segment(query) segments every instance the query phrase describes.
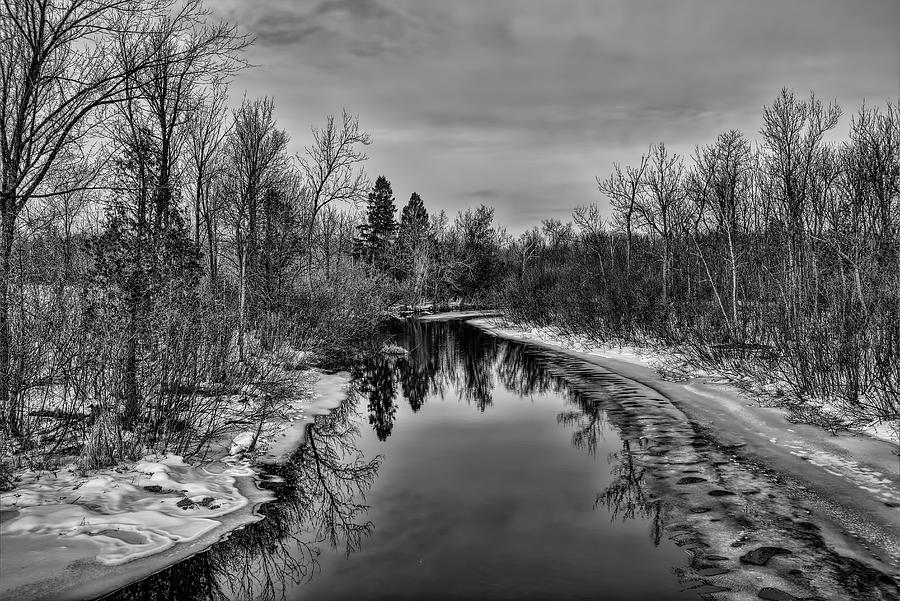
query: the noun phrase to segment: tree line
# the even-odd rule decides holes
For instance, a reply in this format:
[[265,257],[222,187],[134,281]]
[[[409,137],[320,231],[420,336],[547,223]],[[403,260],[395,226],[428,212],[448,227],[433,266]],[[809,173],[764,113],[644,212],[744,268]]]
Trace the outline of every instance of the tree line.
[[254,399],[256,421],[275,414],[292,393],[285,372],[311,364],[340,364],[369,345],[388,305],[417,305],[428,299],[486,296],[498,235],[490,208],[466,211],[453,224],[443,212],[430,217],[420,196],[414,193],[397,222],[391,185],[383,175],[371,186],[364,168],[371,139],[351,112],[327,117],[299,153],[289,153],[289,135],[277,124],[273,97],[235,99],[228,88],[233,75],[247,65],[242,53],[251,41],[232,24],[216,20],[199,0],[27,0],[11,0],[0,7],[0,428],[4,453],[34,462],[74,453],[88,468],[152,450],[198,453],[232,424],[234,399]]
[[[509,261],[517,266],[507,288],[509,311],[523,319],[554,324],[603,339],[657,340],[676,345],[690,363],[727,372],[742,382],[761,384],[790,402],[804,418],[862,423],[900,418],[900,107],[890,103],[883,109],[864,104],[850,119],[848,140],[833,141],[842,111],[836,104],[825,104],[813,94],[804,100],[785,88],[764,110],[758,143],[736,130],[726,131],[685,158],[659,142],[630,165],[616,164],[609,175],[597,178],[598,190],[609,199],[613,214],[606,218],[596,205],[577,207],[569,224],[552,219],[520,236],[509,248]],[[835,399],[836,415],[819,412],[816,400]]]
[[840,398],[847,417],[896,417],[900,384],[900,246],[900,138],[897,105],[862,107],[852,119],[848,141],[827,140],[841,114],[838,107],[784,92],[764,112],[759,144],[732,130],[685,158],[657,143],[635,162],[597,180],[613,209],[609,218],[595,205],[577,208],[569,224],[551,219],[515,238],[494,222],[493,209],[482,205],[456,214],[429,213],[425,198],[414,192],[398,214],[390,180],[380,175],[372,185],[364,169],[371,137],[349,111],[327,117],[297,154],[289,151],[290,136],[276,123],[274,98],[230,97],[229,81],[244,65],[243,52],[250,41],[231,24],[213,19],[199,0],[10,0],[0,10],[0,427],[4,454],[32,453],[29,460],[75,454],[88,466],[106,464],[151,449],[197,454],[233,424],[234,402],[253,398],[253,421],[272,416],[293,393],[287,373],[308,364],[342,364],[370,346],[389,306],[446,306],[450,301],[507,308],[511,317],[585,332],[603,340],[653,338],[679,345],[695,362],[714,363],[747,378],[776,373],[794,396]]

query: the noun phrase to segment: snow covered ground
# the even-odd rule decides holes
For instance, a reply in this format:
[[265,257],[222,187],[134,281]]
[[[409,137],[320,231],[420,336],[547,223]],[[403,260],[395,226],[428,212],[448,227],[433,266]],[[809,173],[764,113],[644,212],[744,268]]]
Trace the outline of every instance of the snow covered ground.
[[900,460],[896,438],[883,440],[861,433],[830,433],[814,425],[790,422],[785,409],[762,403],[755,397],[711,374],[675,382],[661,378],[654,367],[669,360],[663,352],[630,347],[612,348],[600,347],[588,340],[562,334],[552,328],[529,328],[494,319],[474,319],[467,322],[500,337],[529,343],[585,361],[641,384],[662,395],[686,415],[695,426],[714,438],[722,448],[728,449],[754,465],[764,466],[801,493],[797,501],[815,512],[831,546],[866,563],[877,556],[880,568],[900,575]]
[[215,466],[189,465],[176,455],[150,456],[134,464],[82,473],[74,464],[54,473],[25,472],[15,490],[0,495],[0,508],[9,518],[0,525],[0,532],[6,544],[12,545],[10,535],[53,534],[64,537],[70,545],[85,543],[97,547],[96,560],[101,564],[114,565],[157,553],[181,542],[194,540],[221,524],[215,518],[245,508],[249,501],[236,487],[236,478],[254,475],[252,469],[241,464]]
[[[587,336],[569,333],[552,326],[516,325],[501,317],[477,317],[468,322],[501,336],[524,341],[544,344],[591,355],[625,362],[660,371],[670,371],[671,365],[678,364],[678,372],[692,378],[700,378],[709,383],[729,383],[729,378],[725,375],[688,367],[680,363],[672,354],[658,348],[645,347],[612,343],[601,345]],[[873,421],[855,429],[857,433],[894,444],[900,444],[900,421],[888,422]],[[807,399],[807,410],[833,416],[835,421],[839,421],[840,413],[835,402],[828,399]],[[759,389],[757,399],[761,401],[768,391],[778,388],[777,384],[769,384]]]
[[[146,455],[142,460],[105,469],[85,471],[73,463],[56,471],[22,472],[16,488],[0,495],[0,597],[17,599],[60,597],[102,594],[208,547],[230,531],[261,518],[254,510],[261,503],[274,497],[254,484],[259,465],[283,459],[301,443],[307,425],[340,403],[345,396],[349,374],[326,374],[310,370],[296,375],[307,384],[298,396],[258,431],[243,431],[220,444],[219,458],[190,464],[177,455]],[[98,566],[106,566],[103,584],[94,581]]]

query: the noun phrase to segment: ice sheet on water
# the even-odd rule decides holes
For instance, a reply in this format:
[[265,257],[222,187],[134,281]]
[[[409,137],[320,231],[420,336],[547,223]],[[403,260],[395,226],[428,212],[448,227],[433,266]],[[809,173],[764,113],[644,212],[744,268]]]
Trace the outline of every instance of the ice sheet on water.
[[[212,462],[190,465],[177,455],[147,455],[137,462],[84,473],[73,464],[53,472],[27,472],[18,474],[17,488],[0,495],[0,509],[5,510],[0,532],[3,537],[4,584],[11,587],[35,582],[39,573],[85,559],[113,566],[157,554],[164,561],[179,553],[176,543],[191,542],[182,553],[196,552],[197,545],[208,546],[229,530],[258,519],[251,508],[275,496],[269,491],[256,487],[251,479],[259,471],[253,467],[260,458],[241,451]],[[345,398],[349,374],[323,374],[314,370],[295,372],[300,393],[258,432],[257,448],[266,450],[270,458],[287,456],[302,439],[303,429],[318,415],[326,414]],[[234,395],[236,411],[243,411],[242,395]],[[147,559],[142,565],[162,566]]]
[[88,543],[100,547],[96,557],[100,563],[115,565],[162,551],[179,542],[194,540],[218,526],[220,517],[246,506],[249,500],[238,490],[235,478],[253,473],[247,466],[235,461],[234,465],[220,464],[219,469],[188,465],[177,455],[149,455],[133,465],[116,469],[98,470],[89,477],[81,475],[74,465],[56,472],[26,472],[15,490],[0,495],[0,510],[17,510],[16,516],[0,524],[1,535],[55,534],[66,537],[72,542]]

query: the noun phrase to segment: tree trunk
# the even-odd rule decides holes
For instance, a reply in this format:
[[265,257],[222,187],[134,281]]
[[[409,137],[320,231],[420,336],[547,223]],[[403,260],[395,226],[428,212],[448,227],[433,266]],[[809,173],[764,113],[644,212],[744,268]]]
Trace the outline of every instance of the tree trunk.
[[663,249],[662,272],[662,301],[667,318],[668,316],[668,283],[669,261],[669,244],[666,238],[663,238]]
[[246,252],[241,249],[238,250],[239,256],[238,260],[239,266],[239,311],[238,334],[238,339],[239,361],[243,363],[245,356],[244,340],[246,325],[246,291],[247,285],[246,281],[247,261]]
[[630,278],[631,268],[631,258],[632,236],[631,211],[630,210],[626,218],[626,247],[625,252],[626,281]]
[[736,333],[738,326],[737,288],[737,273],[736,258],[731,230],[728,230],[727,235],[731,273],[731,296],[732,312],[733,328]]
[[208,255],[209,281],[211,289],[215,289],[217,281],[217,268],[215,238],[215,234],[214,227],[211,221],[207,220],[206,225],[207,251]]
[[10,299],[10,282],[12,275],[11,260],[15,215],[15,194],[11,191],[4,191],[0,200],[0,405],[6,412],[5,418],[7,429],[13,435],[19,435],[19,423],[18,414],[11,388],[10,358],[11,354]]
[[197,177],[194,207],[193,208],[193,239],[195,244],[199,247],[200,245],[200,209],[203,190],[202,179],[202,171]]
[[139,410],[137,376],[137,319],[139,299],[134,297],[129,300],[129,320],[125,350],[123,381],[123,399],[124,409],[122,417],[124,430],[132,430],[138,418]]

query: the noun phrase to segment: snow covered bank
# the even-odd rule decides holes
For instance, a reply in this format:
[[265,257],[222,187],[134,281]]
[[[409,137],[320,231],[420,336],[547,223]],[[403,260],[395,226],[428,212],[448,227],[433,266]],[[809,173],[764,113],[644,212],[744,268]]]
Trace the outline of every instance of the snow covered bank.
[[70,465],[57,471],[21,474],[18,486],[0,497],[0,599],[79,599],[100,596],[195,554],[227,536],[229,532],[261,518],[254,509],[274,495],[257,487],[248,460],[189,465],[176,455],[150,456],[137,462],[85,473]]
[[55,471],[19,472],[16,488],[0,495],[0,598],[32,599],[49,598],[85,598],[101,595],[195,554],[227,536],[230,531],[260,519],[254,508],[275,496],[255,485],[260,469],[253,466],[283,460],[301,443],[307,424],[339,404],[345,396],[349,374],[327,374],[311,371],[299,375],[307,386],[264,425],[252,431],[255,445],[236,445],[234,439],[243,440],[248,430],[218,444],[220,459],[189,464],[177,455],[147,455],[139,461],[99,470],[82,471],[74,463]]
[[764,466],[798,491],[797,503],[816,512],[833,546],[866,562],[874,555],[893,573],[900,575],[900,462],[897,455],[897,441],[888,442],[865,435],[840,432],[833,435],[814,425],[788,422],[786,410],[762,404],[734,385],[722,384],[722,379],[707,375],[675,382],[661,378],[654,367],[667,360],[663,353],[631,348],[599,348],[587,340],[561,335],[550,328],[524,328],[494,320],[477,319],[466,322],[499,337],[532,344],[591,364],[645,386],[663,397],[686,415],[695,428],[716,441],[717,445],[751,465]]
[[257,457],[257,462],[264,465],[270,465],[285,462],[290,455],[304,440],[307,426],[312,423],[317,415],[324,415],[340,405],[347,396],[347,391],[351,377],[346,371],[332,374],[320,373],[302,406],[298,408],[292,419],[276,423],[274,430],[263,441],[263,452]]
[[96,561],[106,565],[116,565],[163,551],[179,542],[192,541],[220,525],[216,518],[246,507],[249,501],[236,487],[235,478],[254,474],[248,466],[191,466],[175,455],[155,456],[150,455],[135,464],[83,474],[73,464],[55,473],[25,473],[15,490],[0,495],[0,509],[13,517],[0,524],[0,532],[5,544],[12,544],[10,535],[51,534],[65,537],[70,544],[86,543],[96,546]]
[[418,318],[421,321],[442,321],[457,320],[479,318],[495,318],[501,316],[503,311],[495,310],[453,310],[429,315],[425,315]]
[[[587,336],[570,333],[552,326],[537,326],[513,324],[501,317],[480,317],[468,320],[469,323],[505,338],[551,346],[561,349],[624,362],[652,369],[664,373],[676,373],[685,378],[698,378],[707,383],[724,384],[733,383],[728,375],[700,369],[686,365],[671,352],[666,352],[665,348],[616,344],[599,344]],[[888,422],[875,421],[854,429],[855,433],[900,446],[900,421]],[[808,399],[805,407],[806,411],[831,417],[834,424],[840,421],[836,402],[831,402],[827,399]],[[779,388],[787,388],[773,383],[756,386],[754,400],[761,404],[774,405],[772,394]]]

